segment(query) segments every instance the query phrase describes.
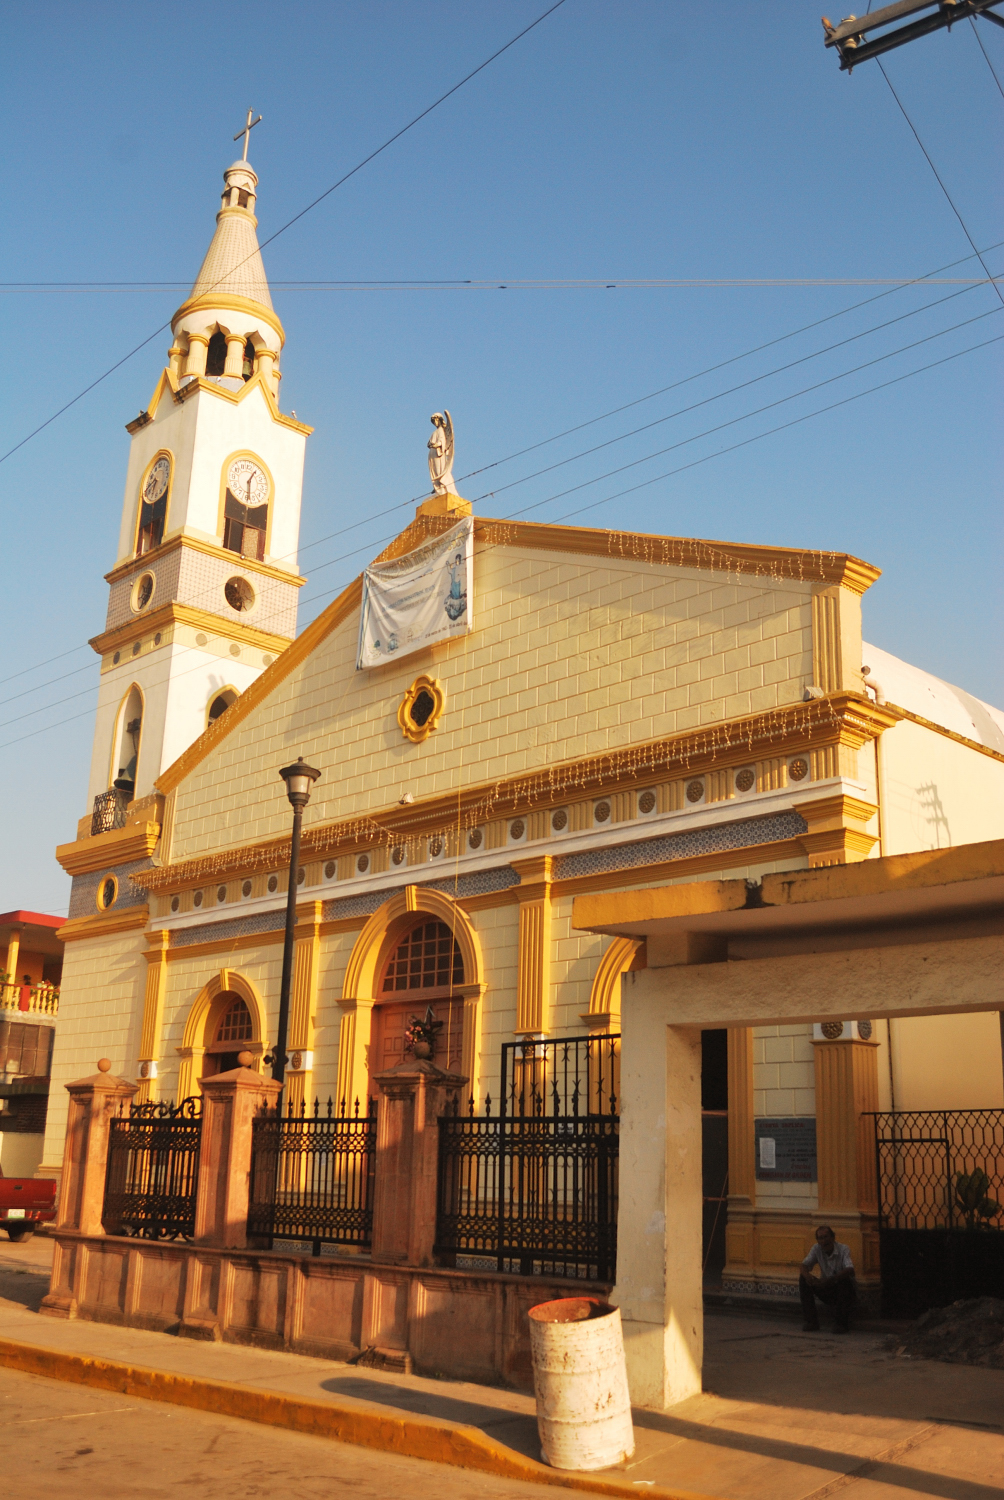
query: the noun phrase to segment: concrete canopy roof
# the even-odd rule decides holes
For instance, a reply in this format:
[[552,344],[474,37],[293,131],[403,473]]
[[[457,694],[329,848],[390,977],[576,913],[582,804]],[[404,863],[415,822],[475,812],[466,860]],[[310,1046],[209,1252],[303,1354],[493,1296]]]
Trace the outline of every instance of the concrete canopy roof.
[[583,895],[574,900],[572,924],[576,929],[637,938],[671,938],[692,934],[731,940],[795,937],[825,930],[909,926],[920,927],[935,923],[1004,918],[1004,839],[943,850],[922,851],[818,869],[768,874],[758,886],[741,879],[697,881],[647,889]]

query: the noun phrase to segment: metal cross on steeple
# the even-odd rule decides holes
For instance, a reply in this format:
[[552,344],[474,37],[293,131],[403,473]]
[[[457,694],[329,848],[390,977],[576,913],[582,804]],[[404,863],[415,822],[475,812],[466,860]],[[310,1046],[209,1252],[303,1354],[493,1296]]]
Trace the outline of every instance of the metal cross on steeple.
[[244,148],[242,160],[247,162],[250,130],[262,119],[261,115],[253,119],[253,109],[249,108],[245,125],[233,138],[236,142],[243,134],[244,138]]

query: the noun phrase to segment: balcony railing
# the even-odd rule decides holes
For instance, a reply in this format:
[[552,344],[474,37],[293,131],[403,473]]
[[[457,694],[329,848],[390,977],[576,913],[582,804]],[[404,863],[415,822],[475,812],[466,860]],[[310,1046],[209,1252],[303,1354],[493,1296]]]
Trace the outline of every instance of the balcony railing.
[[0,976],[0,1012],[23,1012],[54,1017],[58,1013],[59,988],[47,982],[41,982],[36,985],[27,985],[7,982]]
[[91,826],[91,837],[113,830],[124,828],[126,824],[126,811],[131,795],[123,789],[114,786],[105,792],[97,794],[94,799]]

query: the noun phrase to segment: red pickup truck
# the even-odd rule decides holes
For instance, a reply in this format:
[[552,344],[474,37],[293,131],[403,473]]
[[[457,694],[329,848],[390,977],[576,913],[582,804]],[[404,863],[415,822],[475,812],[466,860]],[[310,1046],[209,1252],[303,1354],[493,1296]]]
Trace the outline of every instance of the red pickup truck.
[[5,1177],[0,1170],[0,1226],[6,1229],[9,1239],[16,1242],[29,1239],[39,1224],[53,1220],[55,1216],[55,1182],[50,1179],[18,1178]]

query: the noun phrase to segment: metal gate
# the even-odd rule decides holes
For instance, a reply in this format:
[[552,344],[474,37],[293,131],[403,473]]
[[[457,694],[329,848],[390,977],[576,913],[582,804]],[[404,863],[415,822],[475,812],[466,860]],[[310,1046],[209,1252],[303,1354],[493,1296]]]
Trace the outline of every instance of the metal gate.
[[102,1220],[106,1233],[154,1239],[194,1237],[202,1123],[201,1098],[191,1097],[176,1105],[164,1100],[133,1105],[128,1113],[111,1121]]
[[268,1109],[253,1121],[248,1235],[273,1241],[278,1239],[312,1242],[313,1255],[320,1255],[322,1242],[368,1248],[372,1241],[373,1197],[376,1139],[376,1102],[370,1099],[366,1113],[361,1113],[358,1100],[350,1113],[343,1105],[337,1114],[330,1097],[324,1113],[316,1100],[311,1114],[302,1102],[299,1112],[280,1114]]
[[958,1299],[1001,1294],[1004,1272],[1004,1109],[957,1111],[903,1111],[874,1113],[883,1309],[887,1316],[915,1317],[928,1308],[946,1305]]
[[529,1275],[567,1276],[607,1281],[615,1279],[619,1132],[619,1036],[587,1036],[503,1044],[501,1062],[501,1096],[496,1116],[487,1097],[483,1115],[475,1115],[472,1100],[466,1117],[459,1110],[440,1118],[436,1253],[445,1261],[474,1265],[492,1260],[495,1269]]

